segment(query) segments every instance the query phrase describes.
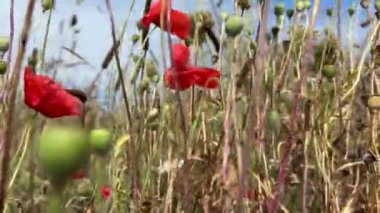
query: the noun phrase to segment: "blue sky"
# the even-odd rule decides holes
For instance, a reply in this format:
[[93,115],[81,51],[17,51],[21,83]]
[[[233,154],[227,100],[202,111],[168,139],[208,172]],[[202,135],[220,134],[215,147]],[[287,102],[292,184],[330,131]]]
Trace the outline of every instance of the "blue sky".
[[[111,33],[108,16],[104,0],[85,0],[80,6],[76,5],[76,0],[56,0],[57,4],[52,17],[51,28],[48,43],[46,58],[49,59],[58,57],[60,48],[62,45],[70,47],[73,38],[73,34],[68,27],[70,18],[75,13],[78,17],[78,26],[80,33],[77,37],[77,46],[76,51],[87,59],[97,70],[84,66],[73,68],[61,68],[58,73],[58,78],[62,83],[72,85],[75,87],[87,86],[92,80],[95,75],[99,72],[102,61],[107,51],[112,44]],[[37,1],[32,30],[32,36],[29,45],[29,51],[34,47],[42,47],[42,45],[48,13],[42,13],[41,6],[41,0]],[[145,1],[141,0],[136,0],[136,2],[128,23],[128,30],[122,48],[121,56],[122,64],[126,63],[131,45],[130,37],[133,33],[137,32],[136,23],[141,17]],[[119,30],[127,17],[132,0],[112,0],[117,30]],[[210,0],[173,0],[175,7],[182,10],[191,12],[199,10],[205,10],[210,9]],[[27,0],[15,0],[15,31],[16,39],[14,44],[17,48],[18,37],[21,30],[24,17]],[[9,33],[9,0],[0,0],[0,36],[7,36]],[[358,23],[365,19],[364,13],[359,5],[359,0],[343,0],[344,4],[344,16],[343,20],[344,32],[344,36],[346,36],[348,23],[347,8],[355,3],[358,15],[355,22]],[[325,14],[325,10],[330,7],[334,7],[337,1],[329,0],[322,0],[321,14],[318,19],[317,28],[321,29],[328,20]],[[155,30],[152,39],[152,50],[161,60],[160,53],[160,30]],[[224,0],[222,11],[233,12],[233,0]],[[274,0],[271,6],[273,10],[275,4],[279,2],[283,2],[289,7],[294,7],[294,0]],[[63,36],[58,33],[61,21],[65,21],[65,28]],[[256,10],[251,10],[246,16],[257,20],[257,14]],[[63,56],[64,60],[73,61],[75,58],[66,53]],[[65,78],[65,76],[74,76],[78,76],[74,78]],[[357,33],[362,34],[363,30],[357,31]],[[15,47],[14,54],[17,52]],[[107,76],[107,72],[103,75]]]

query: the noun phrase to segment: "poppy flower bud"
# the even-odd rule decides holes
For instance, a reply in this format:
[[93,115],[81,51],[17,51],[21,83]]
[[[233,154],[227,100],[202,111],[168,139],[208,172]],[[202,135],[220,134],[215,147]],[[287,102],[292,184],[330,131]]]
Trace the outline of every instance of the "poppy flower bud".
[[285,7],[284,3],[280,3],[276,5],[274,9],[274,13],[277,17],[283,15],[284,15],[285,11]]
[[297,1],[296,4],[296,8],[297,12],[302,12],[305,8],[305,3],[302,1]]
[[90,131],[90,142],[92,150],[97,154],[101,155],[105,155],[110,149],[111,147],[111,143],[112,135],[110,131],[106,129],[95,129]]
[[132,40],[133,44],[135,44],[139,41],[140,37],[138,34],[133,34],[132,36]]
[[292,9],[288,9],[286,12],[286,14],[289,20],[290,19],[292,18],[294,14],[294,10]]
[[348,8],[348,13],[351,18],[355,13],[355,9],[353,7],[349,7],[351,8]]
[[243,29],[244,25],[242,18],[239,16],[235,15],[230,17],[229,17],[226,22],[226,26],[225,27],[227,35],[231,37],[234,37],[240,34]]
[[251,6],[251,1],[249,0],[238,0],[237,3],[237,4],[241,9],[242,10],[248,10]]
[[8,51],[9,47],[9,38],[7,37],[2,37],[1,35],[0,40],[0,52],[4,52],[4,53]]
[[271,110],[270,110],[266,117],[266,127],[269,132],[274,133],[278,133],[280,131],[281,125],[281,120],[280,115],[278,111],[279,110],[273,109]]
[[54,0],[43,0],[42,5],[43,12],[53,9],[54,5],[55,1],[54,3]]
[[74,14],[71,19],[70,27],[71,25],[71,27],[75,27],[78,21],[78,19],[76,15]]
[[323,75],[330,80],[334,78],[337,72],[336,67],[335,65],[324,65],[322,72]]
[[7,69],[7,63],[4,61],[0,61],[0,75],[2,75],[6,73]]

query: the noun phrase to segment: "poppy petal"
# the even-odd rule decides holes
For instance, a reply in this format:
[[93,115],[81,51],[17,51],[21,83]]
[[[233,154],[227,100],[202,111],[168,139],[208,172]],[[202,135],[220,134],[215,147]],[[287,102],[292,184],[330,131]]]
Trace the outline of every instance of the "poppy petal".
[[47,117],[52,118],[56,118],[65,116],[69,116],[80,115],[82,111],[82,104],[80,100],[69,93],[60,85],[48,76],[38,75],[34,74],[33,69],[29,66],[25,68],[24,79],[24,101],[27,106],[33,109]]
[[[164,30],[168,32],[167,16],[169,8],[171,8],[171,1],[166,0],[166,4],[165,8],[162,8],[163,4],[163,0],[159,0],[152,4],[149,11],[141,20],[142,25],[146,28],[149,28],[150,24],[152,23]],[[170,32],[180,38],[185,40],[190,37],[191,27],[191,22],[190,18],[187,14],[180,11],[172,9],[170,12],[170,19],[171,27]],[[165,18],[164,19],[164,26],[161,26],[161,18]],[[161,12],[165,12],[164,13],[163,17],[161,17]]]
[[172,48],[173,48],[173,65],[177,70],[178,71],[185,70],[187,67],[190,60],[190,52],[189,48],[185,45],[181,44],[174,44]]
[[174,74],[174,69],[170,69],[165,72],[164,77],[165,86],[171,89],[175,90],[177,87],[176,82],[177,79],[178,83],[178,90],[185,90],[191,87],[194,83],[194,79],[192,73],[188,71],[181,71],[176,73],[176,77]]
[[190,67],[188,71],[192,73],[194,79],[194,83],[198,86],[210,89],[215,89],[219,87],[220,72],[216,70],[211,68],[201,67]]

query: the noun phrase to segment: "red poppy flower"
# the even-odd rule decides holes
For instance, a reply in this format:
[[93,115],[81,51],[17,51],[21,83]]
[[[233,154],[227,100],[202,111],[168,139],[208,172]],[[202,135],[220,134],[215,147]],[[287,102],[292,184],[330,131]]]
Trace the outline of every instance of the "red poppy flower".
[[173,44],[173,67],[169,69],[165,72],[164,79],[165,84],[168,88],[172,89],[176,89],[176,79],[178,86],[178,90],[185,90],[194,85],[210,89],[214,89],[219,87],[220,72],[214,69],[210,68],[193,66],[189,63],[190,59],[190,51],[188,47],[182,44]]
[[49,77],[35,74],[33,68],[29,66],[25,68],[24,79],[24,101],[27,106],[33,109],[47,117],[52,118],[56,118],[66,116],[72,116],[81,115],[82,110],[82,104],[80,100],[69,93],[60,85],[53,80]]
[[[141,20],[142,25],[146,28],[149,28],[150,24],[153,24],[157,26],[166,31],[168,31],[168,21],[167,15],[169,12],[170,18],[170,32],[175,35],[184,40],[188,39],[190,37],[191,27],[191,22],[190,18],[187,14],[182,12],[178,10],[171,9],[171,0],[158,0],[152,4],[149,11]],[[163,17],[163,26],[161,26],[161,13],[164,13],[162,17]],[[162,7],[165,6],[165,8]]]
[[102,189],[102,196],[104,200],[107,200],[111,194],[111,189],[109,187],[103,186]]
[[84,169],[80,169],[76,171],[71,177],[76,180],[78,180],[83,178],[87,175],[86,174]]

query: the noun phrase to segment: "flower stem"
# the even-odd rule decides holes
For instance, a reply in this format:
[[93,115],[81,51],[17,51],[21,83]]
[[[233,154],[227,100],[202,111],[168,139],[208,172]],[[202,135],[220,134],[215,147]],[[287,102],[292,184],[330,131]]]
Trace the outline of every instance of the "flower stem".
[[47,208],[47,212],[50,212],[59,213],[63,212],[63,194],[61,189],[56,187],[53,187],[50,192],[49,199],[49,203]]

